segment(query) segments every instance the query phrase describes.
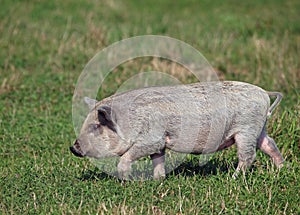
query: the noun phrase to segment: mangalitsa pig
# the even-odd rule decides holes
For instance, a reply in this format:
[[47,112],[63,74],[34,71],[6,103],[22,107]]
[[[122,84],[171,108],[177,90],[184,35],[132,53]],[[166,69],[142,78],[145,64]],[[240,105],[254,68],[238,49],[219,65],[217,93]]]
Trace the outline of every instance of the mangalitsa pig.
[[[142,88],[114,95],[99,101],[85,98],[85,102],[90,106],[90,112],[84,122],[78,138],[70,149],[75,156],[82,157],[91,157],[96,159],[115,156],[119,156],[120,160],[117,166],[119,177],[127,179],[133,162],[145,156],[151,156],[154,172],[154,179],[165,178],[164,157],[166,149],[181,153],[206,154],[215,152],[236,144],[239,162],[233,177],[237,177],[240,170],[245,171],[246,167],[250,166],[256,157],[256,147],[271,157],[277,167],[282,167],[284,160],[273,139],[266,134],[266,123],[268,117],[281,100],[282,96],[279,92],[268,92],[256,86],[247,83],[230,81],[224,82],[204,82],[187,85],[182,85]],[[277,97],[270,107],[270,96]]]

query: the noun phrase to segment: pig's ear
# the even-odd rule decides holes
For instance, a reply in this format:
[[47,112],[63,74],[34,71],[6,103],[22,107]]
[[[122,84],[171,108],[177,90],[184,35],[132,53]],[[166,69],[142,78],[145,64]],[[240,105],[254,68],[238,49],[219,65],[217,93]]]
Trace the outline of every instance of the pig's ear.
[[107,106],[102,106],[97,109],[98,111],[98,119],[101,125],[107,126],[107,127],[116,132],[115,123],[112,117],[112,111],[111,107]]
[[84,97],[84,101],[88,106],[91,111],[93,108],[95,108],[97,101],[97,100],[92,99],[88,97]]

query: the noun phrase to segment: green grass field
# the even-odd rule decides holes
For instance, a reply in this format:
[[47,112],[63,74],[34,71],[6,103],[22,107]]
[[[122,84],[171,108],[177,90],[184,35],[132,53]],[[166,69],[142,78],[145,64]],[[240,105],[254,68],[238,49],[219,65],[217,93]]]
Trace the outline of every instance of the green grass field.
[[[261,1],[257,0],[251,1],[177,1],[165,0],[160,2],[131,0],[127,1],[106,0],[42,1],[1,0],[0,13],[0,169],[0,214],[216,214],[299,214],[300,190],[300,51],[300,2],[296,0],[284,1],[275,0]],[[219,74],[220,79],[244,81],[258,85],[270,91],[281,91],[284,95],[284,99],[271,117],[268,127],[268,133],[274,138],[288,165],[279,171],[274,168],[269,158],[258,151],[256,161],[246,175],[232,181],[231,176],[237,164],[236,147],[214,154],[205,166],[197,167],[197,156],[189,156],[187,162],[174,172],[170,173],[165,181],[130,181],[122,184],[118,179],[106,175],[86,159],[78,159],[69,152],[69,147],[76,137],[74,132],[72,118],[72,98],[77,79],[88,61],[100,50],[119,40],[134,36],[147,34],[164,35],[179,39],[197,48],[208,60]],[[122,65],[106,82],[101,96],[107,96],[113,93],[123,81],[153,59],[145,59]],[[168,70],[168,63],[156,59],[154,66],[144,67],[144,71],[157,69]],[[182,77],[186,83],[192,81],[187,77]]]

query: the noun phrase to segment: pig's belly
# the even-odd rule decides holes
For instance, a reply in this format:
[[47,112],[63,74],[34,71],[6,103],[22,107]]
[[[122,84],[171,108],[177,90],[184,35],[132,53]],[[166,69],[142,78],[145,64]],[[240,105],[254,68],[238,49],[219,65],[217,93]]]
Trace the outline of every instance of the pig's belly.
[[165,142],[166,144],[166,148],[167,148],[173,151],[181,153],[194,154],[208,154],[225,149],[231,146],[235,143],[234,138],[231,138],[224,140],[213,142],[209,142],[208,139],[204,139],[191,141],[192,140],[185,141],[182,139],[173,138],[170,136],[166,136]]

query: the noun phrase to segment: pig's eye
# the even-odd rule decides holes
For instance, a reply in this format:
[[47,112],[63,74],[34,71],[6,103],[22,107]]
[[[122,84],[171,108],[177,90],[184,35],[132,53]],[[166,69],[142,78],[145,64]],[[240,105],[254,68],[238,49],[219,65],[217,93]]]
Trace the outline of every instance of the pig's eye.
[[91,132],[95,132],[93,131],[100,130],[98,131],[102,130],[101,125],[97,123],[93,124],[90,124],[89,127],[89,131]]
[[100,126],[100,124],[93,124],[93,129],[95,130],[99,128]]

